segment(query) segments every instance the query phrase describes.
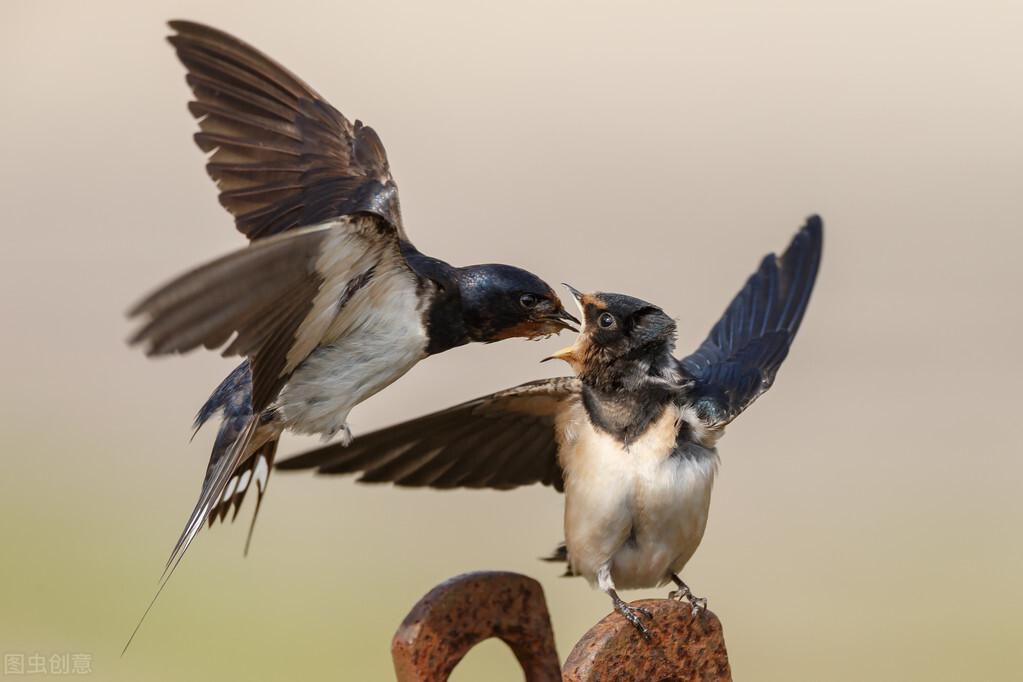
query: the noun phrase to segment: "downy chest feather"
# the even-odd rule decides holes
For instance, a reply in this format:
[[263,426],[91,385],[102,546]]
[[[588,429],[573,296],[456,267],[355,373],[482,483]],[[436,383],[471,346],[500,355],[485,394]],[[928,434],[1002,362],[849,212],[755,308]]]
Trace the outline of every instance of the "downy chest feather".
[[715,452],[694,444],[676,445],[680,410],[670,403],[642,434],[627,445],[607,433],[593,427],[581,404],[563,414],[560,456],[566,479],[565,522],[566,541],[573,569],[592,581],[602,564],[611,563],[614,580],[622,588],[659,585],[671,570],[680,569],[699,543],[705,527],[716,463]]
[[337,298],[343,302],[329,326],[323,342],[302,362],[282,392],[278,407],[286,426],[300,433],[319,434],[329,437],[344,429],[349,411],[356,405],[378,392],[403,375],[425,355],[426,337],[414,275],[400,267],[391,268],[383,261],[360,288],[349,296],[343,289]]

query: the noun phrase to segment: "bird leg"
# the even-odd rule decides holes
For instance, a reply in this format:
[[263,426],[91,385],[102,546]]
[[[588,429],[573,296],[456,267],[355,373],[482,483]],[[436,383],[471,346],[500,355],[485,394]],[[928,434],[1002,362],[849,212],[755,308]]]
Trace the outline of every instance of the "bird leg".
[[606,563],[598,570],[597,577],[598,587],[611,597],[615,610],[622,614],[639,632],[646,641],[651,641],[651,634],[649,630],[642,622],[639,616],[644,616],[649,619],[653,618],[652,613],[647,609],[630,605],[620,598],[616,591],[610,572],[610,564]]
[[692,606],[692,614],[696,615],[706,610],[707,606],[707,598],[696,597],[686,583],[679,578],[675,573],[670,574],[671,579],[679,589],[669,592],[668,598],[680,601],[684,599],[689,601]]
[[332,426],[329,431],[322,435],[321,442],[325,443],[331,440],[340,433],[339,443],[346,447],[351,444],[354,438],[349,425],[345,421],[340,426],[336,425]]

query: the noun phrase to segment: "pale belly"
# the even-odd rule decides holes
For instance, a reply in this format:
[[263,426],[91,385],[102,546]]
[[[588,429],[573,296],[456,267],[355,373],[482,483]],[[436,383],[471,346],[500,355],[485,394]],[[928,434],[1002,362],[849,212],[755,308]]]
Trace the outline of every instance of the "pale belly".
[[574,425],[562,431],[567,434],[560,456],[566,474],[565,499],[565,538],[572,569],[594,584],[603,564],[609,564],[614,586],[625,589],[657,586],[669,580],[671,572],[678,573],[694,553],[702,538],[706,525],[717,460],[715,451],[692,444],[681,452],[676,452],[675,443],[677,411],[671,406],[643,437],[626,448],[608,434],[596,431],[580,414],[575,414]]
[[315,349],[299,366],[282,390],[276,407],[282,427],[303,434],[317,434],[329,438],[340,432],[347,436],[347,418],[352,408],[394,382],[426,356],[427,337],[422,322],[414,285],[408,287],[403,280],[391,280],[369,287],[354,298],[334,323],[328,336],[332,340]]

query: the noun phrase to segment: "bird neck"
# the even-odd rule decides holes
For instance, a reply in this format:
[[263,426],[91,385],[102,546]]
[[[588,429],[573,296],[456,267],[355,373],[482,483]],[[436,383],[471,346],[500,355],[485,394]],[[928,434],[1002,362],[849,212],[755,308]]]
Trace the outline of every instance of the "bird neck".
[[584,383],[582,392],[583,404],[591,423],[598,429],[607,433],[626,445],[640,437],[654,421],[660,417],[666,407],[672,400],[672,394],[663,390],[654,390],[639,392],[608,392]]
[[402,241],[401,246],[402,254],[410,268],[419,278],[419,294],[426,299],[426,304],[422,311],[422,323],[425,328],[427,339],[426,353],[430,355],[436,354],[467,343],[470,341],[461,310],[461,289],[458,274],[459,270],[446,262],[420,253],[410,242]]
[[591,346],[579,369],[579,378],[594,390],[606,393],[641,393],[652,390],[664,390],[676,393],[682,386],[682,380],[676,368],[676,363],[672,354],[673,344],[669,341],[656,341],[617,356],[608,356],[607,351]]
[[486,265],[459,268],[417,252],[407,252],[406,258],[413,269],[418,275],[431,283],[432,294],[430,302],[424,313],[424,322],[428,337],[427,354],[436,354],[472,342],[490,342],[496,340],[501,332],[513,322],[504,319],[500,310],[496,310],[491,301],[494,285],[487,276]]
[[665,406],[677,398],[686,386],[674,367],[674,361],[668,343],[662,348],[648,348],[637,357],[626,356],[603,362],[588,363],[579,376],[583,384],[583,403],[593,424],[626,444],[643,434],[648,426],[662,414]]

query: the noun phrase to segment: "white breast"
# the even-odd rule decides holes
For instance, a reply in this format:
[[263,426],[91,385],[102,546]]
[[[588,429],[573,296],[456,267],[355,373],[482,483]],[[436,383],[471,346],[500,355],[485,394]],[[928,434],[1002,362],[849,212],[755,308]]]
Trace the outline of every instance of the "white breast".
[[565,473],[565,539],[573,570],[593,583],[601,566],[610,561],[612,578],[616,586],[624,589],[656,586],[668,581],[671,572],[679,572],[697,548],[705,530],[717,460],[716,452],[694,445],[674,456],[680,413],[670,405],[645,434],[627,447],[608,434],[596,430],[589,421],[581,403],[566,411],[559,424],[561,437],[560,460]]
[[299,433],[318,434],[328,437],[347,429],[346,420],[352,408],[398,379],[426,355],[427,337],[423,324],[415,278],[401,262],[384,260],[378,264],[369,283],[354,294],[331,322],[322,342],[299,366],[280,394],[278,409],[285,426]]

